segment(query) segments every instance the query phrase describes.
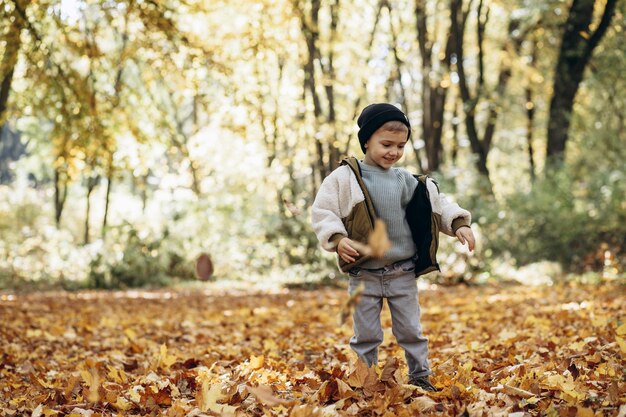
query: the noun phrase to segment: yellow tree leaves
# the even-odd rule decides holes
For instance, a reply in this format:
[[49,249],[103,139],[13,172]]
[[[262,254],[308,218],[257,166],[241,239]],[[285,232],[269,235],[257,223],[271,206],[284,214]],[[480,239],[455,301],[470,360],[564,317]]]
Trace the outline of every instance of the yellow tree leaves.
[[510,415],[527,417],[537,415],[618,415],[626,397],[626,384],[622,378],[626,363],[622,345],[626,330],[623,310],[624,290],[620,287],[578,287],[564,285],[552,287],[461,287],[423,290],[420,294],[424,332],[429,338],[432,381],[442,391],[429,394],[407,383],[405,356],[391,335],[389,312],[383,309],[382,322],[386,331],[378,365],[370,368],[355,359],[348,345],[351,329],[349,313],[342,325],[335,319],[346,305],[358,302],[358,295],[351,299],[346,290],[251,292],[224,292],[205,293],[178,291],[17,295],[1,298],[0,415],[70,416],[98,415],[235,416],[407,416]]

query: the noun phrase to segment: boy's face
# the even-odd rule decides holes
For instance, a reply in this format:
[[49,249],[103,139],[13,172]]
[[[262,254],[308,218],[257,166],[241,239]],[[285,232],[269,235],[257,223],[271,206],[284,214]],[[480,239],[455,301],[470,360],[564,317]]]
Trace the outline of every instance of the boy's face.
[[399,161],[403,155],[405,146],[407,142],[407,133],[400,131],[387,131],[378,129],[365,144],[366,152],[364,162],[370,165],[376,165],[384,169],[390,169],[395,163]]

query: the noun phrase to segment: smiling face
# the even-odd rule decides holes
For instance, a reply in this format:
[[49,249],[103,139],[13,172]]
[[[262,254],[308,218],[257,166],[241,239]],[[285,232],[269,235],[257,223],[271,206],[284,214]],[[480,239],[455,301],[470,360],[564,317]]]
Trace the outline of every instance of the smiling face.
[[370,165],[378,166],[384,169],[390,169],[395,163],[399,161],[403,155],[405,146],[407,142],[408,128],[388,130],[383,126],[375,132],[365,144],[366,152],[364,162]]

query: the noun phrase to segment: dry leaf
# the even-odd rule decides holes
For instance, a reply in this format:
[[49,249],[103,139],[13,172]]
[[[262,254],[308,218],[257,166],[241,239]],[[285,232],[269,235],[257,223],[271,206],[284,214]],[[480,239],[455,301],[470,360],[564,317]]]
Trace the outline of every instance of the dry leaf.
[[205,281],[209,280],[212,276],[214,269],[213,264],[209,255],[203,252],[198,258],[196,262],[196,277],[200,280]]
[[284,203],[286,207],[293,216],[299,216],[302,212],[302,210],[292,203],[285,198],[284,200],[283,198],[283,203]]
[[282,405],[286,405],[292,403],[289,401],[275,396],[273,391],[271,387],[264,385],[260,385],[256,387],[248,386],[245,388],[256,397],[258,401],[264,404],[269,406]]
[[364,290],[364,284],[360,283],[354,290],[350,295],[347,301],[345,302],[340,314],[339,323],[340,326],[344,324],[347,320],[352,315],[357,304],[359,303]]
[[353,246],[361,255],[370,256],[377,258],[383,258],[385,254],[391,247],[391,243],[388,238],[385,222],[376,218],[373,231],[370,234],[367,245],[361,243],[353,240]]

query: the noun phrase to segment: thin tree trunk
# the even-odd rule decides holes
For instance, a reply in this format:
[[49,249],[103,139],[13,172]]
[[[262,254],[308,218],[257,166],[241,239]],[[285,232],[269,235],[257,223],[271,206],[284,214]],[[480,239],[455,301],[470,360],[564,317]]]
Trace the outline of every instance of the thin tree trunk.
[[[385,2],[385,6],[388,10],[390,23],[390,31],[392,35],[391,44],[390,46],[394,57],[394,61],[396,65],[396,76],[391,78],[390,81],[394,81],[398,83],[400,90],[400,102],[407,117],[410,112],[407,101],[407,94],[402,82],[402,61],[399,56],[397,48],[397,32],[394,27],[392,8],[386,0]],[[415,134],[410,135],[411,147],[414,152],[418,172],[422,173],[426,171],[423,168],[420,154],[418,149],[414,146],[415,140]]]
[[[382,10],[386,2],[385,0],[380,0],[377,7],[373,25],[367,45],[369,54],[365,64],[369,63],[373,54],[372,48],[375,36],[379,23]],[[361,109],[361,103],[366,93],[366,90],[368,78],[364,77],[362,81],[360,90],[353,105],[353,114],[351,120],[356,120]],[[349,151],[350,143],[356,135],[353,132],[349,137],[342,154],[347,154]]]
[[[21,44],[21,32],[25,25],[25,23],[20,13],[18,13],[16,3],[16,8],[8,14],[5,10],[5,6],[0,7],[0,19],[9,24],[9,29],[2,39],[4,42],[4,51],[0,65],[0,77],[1,82],[0,87],[0,128],[6,121],[8,104],[14,72],[14,69],[16,65]],[[28,4],[19,5],[24,9]]]
[[614,13],[617,0],[607,0],[601,20],[595,32],[590,33],[590,26],[593,16],[596,2],[592,0],[573,0],[566,23],[554,77],[553,95],[550,106],[547,137],[546,162],[548,168],[554,167],[563,159],[568,138],[572,112],[576,95],[584,74],[585,69],[595,48],[599,43],[609,26]]
[[108,167],[107,172],[107,186],[105,200],[105,204],[103,221],[101,231],[101,236],[103,240],[106,235],[107,227],[108,216],[110,204],[110,197],[113,184],[114,169],[112,161],[112,155],[110,155]]
[[[535,106],[531,82],[529,78],[525,90],[527,125],[526,135],[529,163],[529,170],[531,181],[533,184],[536,179],[536,172],[534,156],[533,139],[534,128]],[[536,61],[536,42],[533,40],[531,44],[531,50],[530,57],[532,65],[534,65]]]
[[54,167],[54,183],[55,191],[54,195],[55,215],[55,223],[58,229],[60,226],[61,218],[68,191],[67,180],[63,181],[63,175],[59,167]]
[[86,211],[84,231],[84,238],[83,242],[85,245],[89,243],[90,235],[90,207],[91,209],[90,198],[92,193],[99,181],[99,176],[90,176],[87,178],[86,189],[87,187],[86,200]]
[[536,179],[536,174],[534,158],[533,140],[534,118],[535,111],[532,92],[532,88],[528,85],[525,92],[526,96],[526,103],[527,125],[526,134],[527,144],[529,163],[529,170],[532,184]]
[[467,16],[467,12],[463,12],[462,7],[462,0],[451,0],[451,12],[452,30],[455,41],[455,49],[457,61],[457,71],[459,78],[459,88],[464,106],[466,130],[472,150],[477,157],[476,163],[479,173],[483,175],[490,184],[489,175],[489,171],[487,165],[487,157],[488,151],[483,145],[478,134],[475,119],[475,110],[478,97],[472,97],[467,82],[464,65],[464,49],[463,45],[465,24]]
[[321,57],[319,47],[317,48],[318,58],[324,72],[326,81],[325,86],[328,108],[327,122],[332,132],[332,136],[327,144],[329,158],[327,171],[331,172],[340,165],[340,152],[338,146],[336,119],[335,99],[334,90],[335,77],[334,62],[334,45],[336,41],[336,36],[339,14],[339,4],[340,0],[335,0],[331,2],[330,9],[331,19],[330,26],[329,49],[329,53],[327,57],[328,65],[323,65],[324,61]]
[[[442,136],[446,97],[450,85],[449,78],[450,62],[453,51],[452,32],[450,31],[446,40],[445,54],[439,60],[439,70],[441,74],[435,79],[430,78],[434,69],[432,51],[433,45],[427,25],[426,6],[427,0],[416,0],[415,9],[418,43],[422,61],[422,82],[421,86],[422,118],[422,137],[424,141],[427,161],[428,165],[423,172],[438,171],[443,160],[443,153]],[[432,33],[437,34],[437,27]]]
[[313,103],[314,119],[314,133],[315,147],[317,154],[317,170],[322,178],[325,178],[329,172],[325,163],[328,158],[324,149],[324,145],[321,136],[322,117],[323,113],[319,96],[317,92],[315,73],[315,59],[318,55],[317,48],[319,36],[319,27],[318,23],[321,4],[321,0],[311,0],[310,16],[305,16],[300,4],[297,1],[295,7],[299,15],[302,31],[304,35],[307,47],[307,57],[303,67],[304,71],[304,81],[305,89],[310,95]]

